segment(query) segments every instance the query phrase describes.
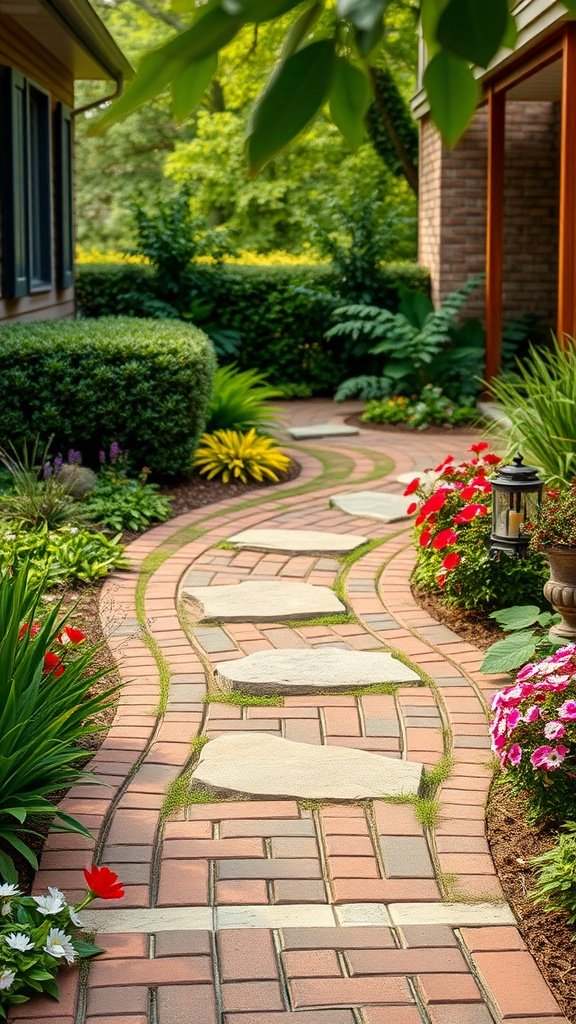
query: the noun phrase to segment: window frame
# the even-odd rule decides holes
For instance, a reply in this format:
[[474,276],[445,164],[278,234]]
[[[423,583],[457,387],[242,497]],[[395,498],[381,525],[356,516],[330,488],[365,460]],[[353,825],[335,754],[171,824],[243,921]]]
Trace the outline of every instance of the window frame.
[[[52,243],[53,238],[52,217],[54,176],[53,171],[52,146],[52,106],[50,93],[33,80],[27,78],[27,183],[29,195],[28,209],[29,257],[29,295],[52,290],[54,283],[54,273]],[[39,124],[39,140],[33,138],[33,125],[32,104],[39,99],[38,109],[44,107],[40,114],[44,122]],[[34,277],[36,256],[38,257],[40,274]],[[36,209],[35,190],[38,189],[38,208]],[[39,141],[37,153],[34,145]]]

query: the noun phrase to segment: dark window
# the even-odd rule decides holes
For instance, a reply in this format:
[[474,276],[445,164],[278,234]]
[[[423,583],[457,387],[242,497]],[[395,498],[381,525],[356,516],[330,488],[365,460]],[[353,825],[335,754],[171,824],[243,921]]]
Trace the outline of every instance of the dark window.
[[[52,254],[52,202],[53,186],[51,144],[51,103],[49,94],[14,69],[4,67],[2,74],[0,104],[0,202],[1,224],[2,292],[3,298],[19,298],[36,291],[51,289],[53,281]],[[60,245],[66,246],[71,273],[72,232],[71,225],[67,236],[63,230],[58,232],[58,260]],[[69,168],[62,173],[64,194],[69,195],[71,184]]]
[[73,283],[73,264],[74,254],[72,182],[72,119],[70,109],[59,102],[56,112],[56,129],[55,136],[56,158],[56,195],[57,285],[59,289],[70,287]]

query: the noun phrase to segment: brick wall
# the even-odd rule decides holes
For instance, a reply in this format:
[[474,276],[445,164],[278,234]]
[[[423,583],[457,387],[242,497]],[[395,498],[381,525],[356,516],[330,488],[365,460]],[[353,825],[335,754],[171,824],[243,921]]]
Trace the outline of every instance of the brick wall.
[[[506,116],[504,287],[504,318],[532,313],[545,324],[554,325],[556,307],[558,227],[559,149],[559,105],[552,102],[509,102]],[[485,263],[486,178],[487,168],[487,109],[482,107],[457,148],[451,152],[444,147],[429,119],[423,120],[421,130],[421,187],[419,222],[419,259],[431,271],[434,299],[438,301],[472,275],[483,271]],[[483,315],[483,298],[480,291],[466,309],[472,315]]]

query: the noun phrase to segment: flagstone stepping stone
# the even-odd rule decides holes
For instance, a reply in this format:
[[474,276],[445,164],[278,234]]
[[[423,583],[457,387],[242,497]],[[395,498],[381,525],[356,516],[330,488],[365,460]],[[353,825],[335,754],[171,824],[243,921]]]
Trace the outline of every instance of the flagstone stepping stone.
[[337,554],[350,552],[367,541],[366,537],[357,535],[330,533],[325,531],[307,530],[273,529],[248,529],[229,538],[229,542],[234,544],[238,547],[294,554],[305,553],[330,553]]
[[326,645],[318,648],[264,650],[256,652],[240,659],[218,663],[215,667],[218,682],[225,691],[230,689],[253,694],[302,694],[319,692],[329,692],[382,683],[419,684],[420,678],[399,660],[386,653],[348,650]]
[[433,469],[431,470],[423,470],[421,471],[415,470],[409,473],[405,473],[401,474],[395,478],[397,482],[405,485],[406,486],[412,482],[417,477],[420,481],[421,486],[432,486],[438,479],[440,474]]
[[294,426],[288,428],[288,432],[293,439],[300,440],[317,438],[335,436],[346,436],[358,434],[359,432],[358,428],[346,424],[334,423],[323,423],[304,426]]
[[406,511],[411,499],[394,494],[372,491],[361,491],[359,492],[348,492],[333,496],[330,500],[330,505],[339,509],[353,516],[359,517],[363,516],[389,523],[409,518]]
[[264,733],[253,732],[249,735],[241,733],[232,733],[214,738],[202,750],[199,762],[192,774],[192,780],[222,793],[240,793],[256,797],[272,797],[349,800],[416,794],[421,781],[422,765],[350,748],[321,746],[296,742]]
[[269,580],[243,582],[239,584],[207,587],[183,587],[182,596],[197,605],[199,621],[223,621],[240,622],[263,621],[282,621],[342,613],[346,612],[346,607],[329,587],[311,585],[307,583]]

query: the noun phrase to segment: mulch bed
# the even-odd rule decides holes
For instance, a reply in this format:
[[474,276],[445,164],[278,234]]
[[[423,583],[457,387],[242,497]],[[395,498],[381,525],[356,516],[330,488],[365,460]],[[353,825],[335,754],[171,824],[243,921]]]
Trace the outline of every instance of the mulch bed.
[[[238,482],[233,482],[225,484],[218,480],[209,480],[197,474],[193,474],[173,485],[162,485],[159,491],[167,497],[171,498],[174,515],[178,515],[209,504],[235,497],[247,496],[255,490],[269,490],[277,485],[269,482],[259,483],[255,481],[245,484]],[[293,459],[288,470],[282,477],[281,483],[289,482],[299,476],[302,467]]]
[[393,424],[362,421],[360,414],[352,414],[343,420],[346,424],[364,429],[394,433],[408,433],[415,434],[438,433],[450,435],[458,435],[476,433],[484,429],[485,422],[481,417],[476,421],[467,424],[449,425],[433,425],[421,429],[415,430],[406,423]]
[[[535,873],[529,862],[530,857],[547,851],[555,845],[558,832],[548,824],[527,824],[527,801],[511,793],[506,786],[495,782],[492,787],[487,813],[486,832],[495,866],[506,896],[517,917],[520,931],[550,988],[571,1024],[576,1024],[576,950],[575,931],[567,925],[565,914],[547,913],[542,906],[535,906],[527,897],[535,882]],[[438,621],[454,631],[465,640],[484,650],[502,636],[502,631],[483,613],[463,610],[446,606],[437,596],[412,587],[416,602]]]

